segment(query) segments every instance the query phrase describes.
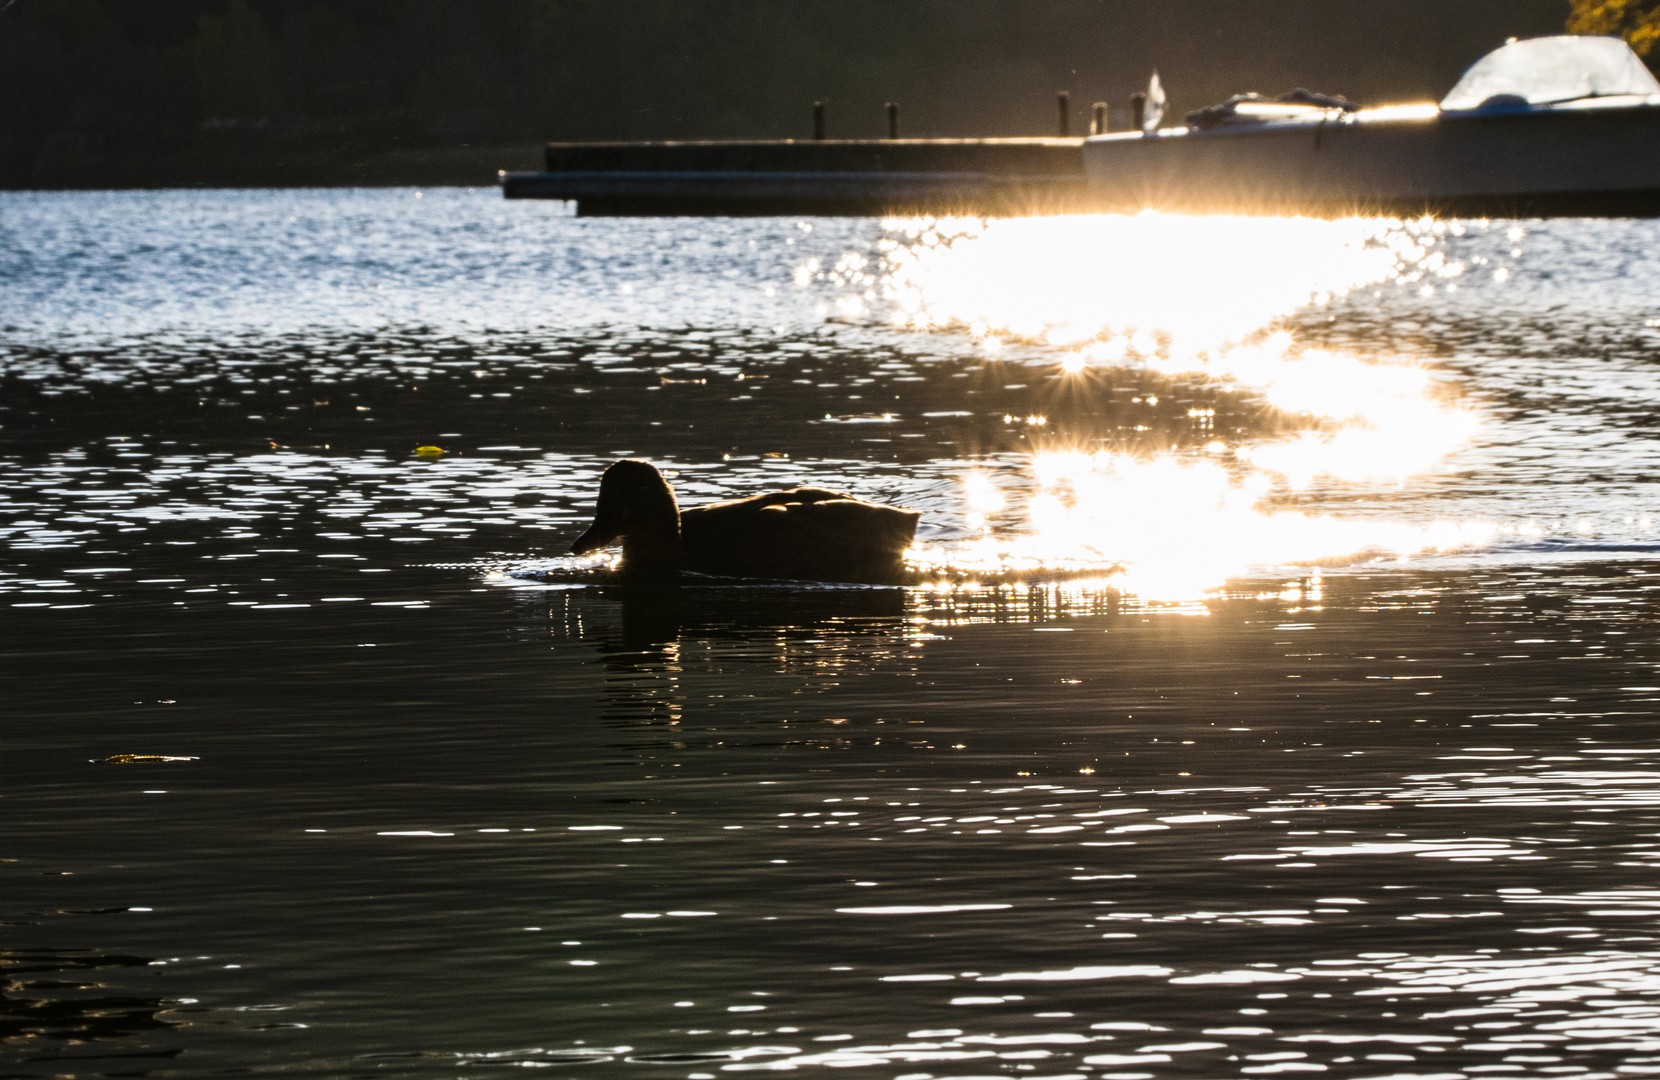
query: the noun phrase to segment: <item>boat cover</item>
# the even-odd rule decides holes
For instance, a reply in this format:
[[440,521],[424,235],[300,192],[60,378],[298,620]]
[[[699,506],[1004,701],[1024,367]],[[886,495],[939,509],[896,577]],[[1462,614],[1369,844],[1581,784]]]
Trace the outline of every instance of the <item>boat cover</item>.
[[[1236,95],[1221,103],[1187,113],[1186,120],[1190,127],[1206,130],[1222,124],[1239,121],[1260,122],[1269,119],[1280,119],[1303,112],[1314,114],[1324,110],[1358,111],[1362,106],[1340,95],[1333,96],[1298,88],[1275,98],[1269,98],[1257,93]],[[1282,109],[1263,108],[1282,105]]]
[[1554,36],[1509,42],[1472,65],[1439,105],[1444,111],[1551,104],[1593,97],[1660,94],[1660,83],[1624,41],[1615,37],[1583,36]]

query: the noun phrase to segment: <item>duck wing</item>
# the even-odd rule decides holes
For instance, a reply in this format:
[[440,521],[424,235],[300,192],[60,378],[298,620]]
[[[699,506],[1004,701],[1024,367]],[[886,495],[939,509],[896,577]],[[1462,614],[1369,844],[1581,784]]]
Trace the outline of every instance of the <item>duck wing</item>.
[[902,556],[912,543],[921,512],[870,502],[827,489],[802,488],[682,510],[682,539],[686,569],[722,575],[873,584],[900,584],[906,579]]

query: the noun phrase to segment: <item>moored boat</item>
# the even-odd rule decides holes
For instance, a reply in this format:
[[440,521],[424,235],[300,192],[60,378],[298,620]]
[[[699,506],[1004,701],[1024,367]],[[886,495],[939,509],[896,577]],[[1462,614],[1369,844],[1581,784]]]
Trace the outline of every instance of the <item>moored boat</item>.
[[1660,84],[1624,42],[1616,38],[1563,36],[1510,42],[1474,64],[1441,103],[1362,108],[1341,99],[1300,91],[1272,100],[1249,94],[1189,115],[1187,126],[1091,137],[1084,144],[1084,164],[1092,201],[1104,209],[1257,214],[1444,214],[1510,216],[1660,216]]

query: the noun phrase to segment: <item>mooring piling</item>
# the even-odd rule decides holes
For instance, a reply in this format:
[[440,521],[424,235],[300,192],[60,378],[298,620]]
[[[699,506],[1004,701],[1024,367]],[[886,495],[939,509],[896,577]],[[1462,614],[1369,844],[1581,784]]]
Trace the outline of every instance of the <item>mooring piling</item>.
[[814,101],[813,106],[813,141],[822,141],[826,138],[825,121],[825,108],[822,101]]
[[1131,97],[1132,129],[1137,130],[1143,130],[1146,113],[1147,94],[1143,92],[1135,92]]
[[1058,123],[1058,133],[1060,137],[1068,137],[1070,133],[1069,128],[1069,107],[1070,97],[1068,92],[1060,91],[1057,95]]
[[1093,116],[1090,134],[1095,135],[1102,135],[1107,133],[1108,124],[1107,113],[1108,107],[1105,102],[1095,102],[1092,108]]
[[899,107],[897,103],[891,101],[886,103],[888,130],[887,138],[897,140],[899,136]]

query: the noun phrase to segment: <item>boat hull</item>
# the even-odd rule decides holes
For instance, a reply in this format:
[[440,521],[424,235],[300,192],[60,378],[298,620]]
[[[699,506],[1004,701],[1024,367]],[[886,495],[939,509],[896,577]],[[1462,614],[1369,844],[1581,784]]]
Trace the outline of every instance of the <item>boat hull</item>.
[[1084,143],[1084,165],[1092,200],[1102,208],[1120,211],[1157,210],[1192,213],[1293,214],[1332,216],[1363,214],[1474,216],[1660,216],[1660,104],[1611,108],[1563,108],[1511,112],[1359,117],[1197,131],[1176,129],[1145,136],[1131,134],[1093,138]]

